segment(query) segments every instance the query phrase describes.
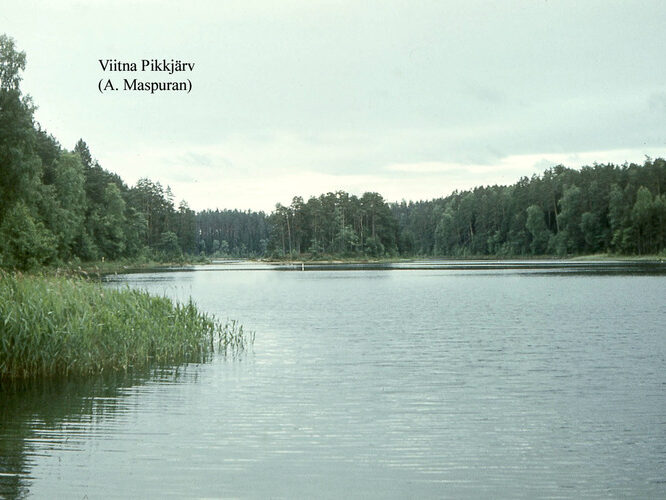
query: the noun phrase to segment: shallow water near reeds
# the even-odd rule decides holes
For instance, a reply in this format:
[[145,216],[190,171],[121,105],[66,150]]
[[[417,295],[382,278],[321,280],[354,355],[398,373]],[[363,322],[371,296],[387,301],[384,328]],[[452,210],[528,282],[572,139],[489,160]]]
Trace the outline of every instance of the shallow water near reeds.
[[376,265],[275,265],[228,261],[208,266],[108,277],[106,286],[135,286],[183,300],[191,296],[204,311],[235,319],[257,334],[252,348],[235,356],[218,355],[208,363],[156,369],[139,374],[5,387],[0,390],[0,496],[50,498],[166,497],[315,498],[665,498],[666,492],[666,272],[663,264],[616,262],[416,262]]

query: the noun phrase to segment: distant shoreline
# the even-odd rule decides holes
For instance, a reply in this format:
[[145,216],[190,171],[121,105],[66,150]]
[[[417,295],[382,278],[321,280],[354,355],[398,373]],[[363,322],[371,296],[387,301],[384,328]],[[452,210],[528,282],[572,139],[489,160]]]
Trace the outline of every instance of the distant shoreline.
[[270,259],[244,259],[240,258],[237,260],[245,260],[276,264],[294,264],[307,263],[328,264],[378,264],[423,261],[492,261],[499,262],[522,261],[560,261],[564,262],[591,261],[654,262],[666,262],[666,256],[660,255],[627,256],[603,254],[590,254],[585,255],[566,257],[553,256],[549,255],[535,256],[490,256],[486,255],[461,257],[457,256],[418,256],[403,258],[364,259],[352,258],[332,258]]
[[346,264],[383,264],[444,261],[458,262],[473,261],[498,262],[535,261],[585,262],[589,261],[616,262],[666,263],[666,256],[662,255],[625,256],[621,255],[596,254],[562,257],[546,255],[540,256],[468,256],[464,257],[456,256],[421,256],[386,258],[375,259],[327,256],[320,258],[309,257],[284,259],[233,257],[208,257],[204,259],[197,259],[168,262],[123,260],[119,261],[101,261],[51,266],[30,271],[26,274],[43,273],[49,275],[81,276],[92,279],[98,279],[106,275],[130,273],[153,270],[157,271],[177,267],[185,267],[197,265],[211,265],[226,261],[241,261],[280,265],[321,264],[325,265]]

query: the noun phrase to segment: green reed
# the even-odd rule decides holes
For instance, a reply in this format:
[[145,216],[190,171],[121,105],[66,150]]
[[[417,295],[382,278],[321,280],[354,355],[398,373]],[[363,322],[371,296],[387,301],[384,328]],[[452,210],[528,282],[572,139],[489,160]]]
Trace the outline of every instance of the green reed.
[[0,379],[69,375],[86,375],[111,371],[123,371],[158,364],[205,361],[215,350],[236,353],[246,348],[253,340],[253,334],[247,334],[234,320],[223,324],[213,317],[199,311],[191,300],[185,303],[177,303],[166,297],[155,297],[141,290],[104,288],[101,284],[81,279],[4,273],[0,271]]

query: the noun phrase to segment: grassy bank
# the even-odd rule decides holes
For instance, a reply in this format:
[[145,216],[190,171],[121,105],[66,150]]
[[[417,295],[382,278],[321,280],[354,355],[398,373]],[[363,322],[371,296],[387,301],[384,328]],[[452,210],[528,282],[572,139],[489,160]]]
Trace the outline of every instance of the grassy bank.
[[116,290],[103,288],[101,284],[77,278],[12,274],[0,272],[0,379],[23,378],[66,375],[85,375],[110,371],[120,371],[152,365],[204,360],[215,350],[242,349],[253,339],[234,322],[223,324],[207,314],[198,311],[191,301],[184,304],[175,303],[168,298],[151,296],[146,292],[128,289]]

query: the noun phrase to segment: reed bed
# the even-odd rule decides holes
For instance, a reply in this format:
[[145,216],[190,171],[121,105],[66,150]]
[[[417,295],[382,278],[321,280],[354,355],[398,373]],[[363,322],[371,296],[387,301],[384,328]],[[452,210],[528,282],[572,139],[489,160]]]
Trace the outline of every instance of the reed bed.
[[4,273],[0,271],[0,379],[10,379],[75,375],[88,375],[112,371],[122,371],[149,366],[204,361],[216,350],[238,352],[246,348],[253,340],[253,334],[247,334],[234,320],[223,324],[213,317],[198,310],[191,300],[186,303],[177,303],[168,298],[151,296],[147,292],[133,289],[108,289],[97,283],[81,279]]

